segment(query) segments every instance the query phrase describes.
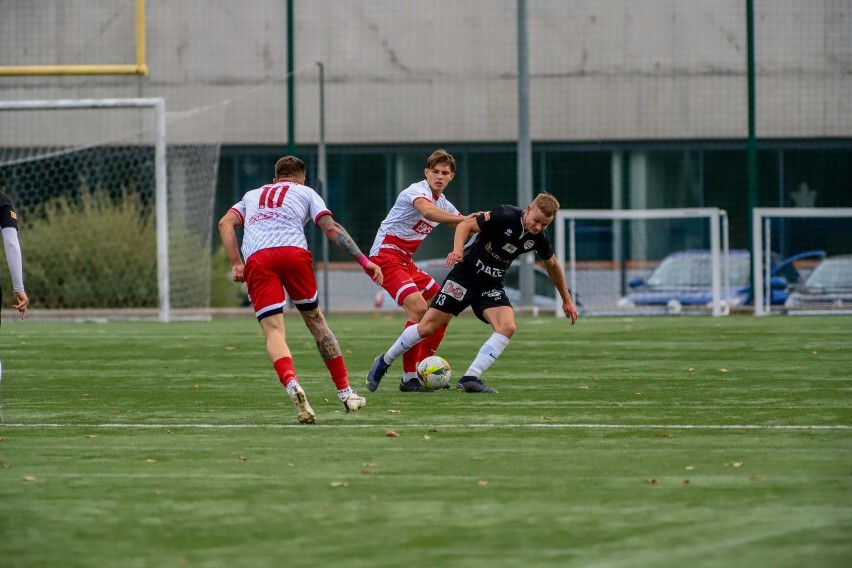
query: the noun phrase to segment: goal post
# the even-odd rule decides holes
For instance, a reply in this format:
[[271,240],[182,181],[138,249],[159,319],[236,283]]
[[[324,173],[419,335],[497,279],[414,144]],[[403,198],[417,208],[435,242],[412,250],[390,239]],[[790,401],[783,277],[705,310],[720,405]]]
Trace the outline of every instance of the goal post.
[[[777,300],[777,294],[773,294],[773,256],[782,259],[788,257],[803,256],[802,261],[791,272],[799,279],[795,282],[787,282],[787,289],[783,291],[785,297],[805,285],[807,277],[823,256],[847,255],[852,254],[852,208],[812,207],[778,208],[763,207],[752,209],[752,237],[755,308],[755,315],[760,316],[776,313],[848,313],[852,307],[847,300],[844,310],[843,302],[832,302],[829,297],[823,302],[815,302],[802,308],[789,307],[790,302]],[[852,287],[852,274],[848,274],[845,283],[846,288]]]
[[[681,209],[613,210],[578,209],[558,211],[555,220],[556,255],[560,265],[568,270],[567,281],[580,310],[589,315],[692,313],[707,313],[717,316],[726,315],[736,303],[729,265],[728,219],[725,211],[717,208],[685,208]],[[672,281],[651,283],[646,281],[661,260],[672,265],[667,272]],[[562,316],[561,306],[557,298],[555,309],[556,316]]]
[[34,309],[87,311],[100,308],[117,317],[149,317],[143,313],[155,308],[157,320],[167,322],[175,318],[175,308],[197,311],[209,309],[213,204],[224,113],[222,109],[194,109],[189,112],[167,114],[163,98],[0,101],[0,127],[5,135],[0,141],[0,188],[12,197],[18,212],[22,235],[25,278]]

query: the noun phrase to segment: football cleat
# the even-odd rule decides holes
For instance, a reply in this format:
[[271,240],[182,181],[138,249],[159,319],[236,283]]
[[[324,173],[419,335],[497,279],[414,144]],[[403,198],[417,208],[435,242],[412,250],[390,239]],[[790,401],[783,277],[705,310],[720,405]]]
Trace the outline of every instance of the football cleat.
[[365,407],[367,403],[365,398],[360,396],[354,391],[342,399],[341,398],[341,402],[345,409],[346,413],[355,412]]
[[380,382],[386,373],[390,366],[390,365],[384,362],[384,354],[381,354],[376,357],[372,366],[367,376],[366,385],[369,391],[373,392],[377,390]]
[[399,390],[402,392],[431,392],[426,387],[422,385],[418,379],[413,379],[407,380],[401,379],[399,386]]
[[298,385],[288,391],[288,394],[291,400],[299,422],[305,424],[312,424],[316,422],[315,414],[312,408],[308,402],[304,391],[301,386]]
[[456,384],[456,389],[461,392],[472,393],[493,393],[497,395],[498,391],[485,385],[481,379],[470,376],[465,376]]

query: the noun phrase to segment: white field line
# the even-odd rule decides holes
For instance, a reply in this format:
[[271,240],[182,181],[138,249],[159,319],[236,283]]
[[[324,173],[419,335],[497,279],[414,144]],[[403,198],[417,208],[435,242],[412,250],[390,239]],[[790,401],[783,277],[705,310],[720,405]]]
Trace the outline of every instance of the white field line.
[[316,424],[312,425],[292,424],[229,424],[187,423],[164,424],[152,423],[112,423],[90,424],[36,423],[0,423],[0,431],[4,428],[25,428],[110,429],[223,429],[269,429],[273,430],[299,428],[361,429],[396,427],[418,428],[487,429],[511,429],[524,428],[533,429],[618,430],[708,430],[726,431],[747,430],[791,431],[802,430],[852,430],[852,425],[844,424],[822,425],[781,425],[741,424],[715,425],[685,424],[624,424],[542,423],[490,424],[484,423],[462,424],[411,423],[359,424]]

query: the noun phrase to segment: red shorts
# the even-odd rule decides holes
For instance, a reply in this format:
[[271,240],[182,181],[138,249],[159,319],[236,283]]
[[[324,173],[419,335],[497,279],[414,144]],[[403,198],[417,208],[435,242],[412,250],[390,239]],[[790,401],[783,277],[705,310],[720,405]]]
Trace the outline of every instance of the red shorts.
[[429,274],[418,268],[410,256],[399,251],[384,248],[380,250],[378,255],[369,258],[370,260],[381,267],[383,275],[383,287],[398,305],[402,306],[405,298],[414,292],[420,292],[427,301],[439,292],[440,286]]
[[311,252],[299,247],[285,246],[262,249],[251,255],[245,264],[244,273],[249,295],[258,319],[282,312],[286,297],[285,292],[300,311],[314,310],[318,305],[317,285],[313,269],[313,258]]

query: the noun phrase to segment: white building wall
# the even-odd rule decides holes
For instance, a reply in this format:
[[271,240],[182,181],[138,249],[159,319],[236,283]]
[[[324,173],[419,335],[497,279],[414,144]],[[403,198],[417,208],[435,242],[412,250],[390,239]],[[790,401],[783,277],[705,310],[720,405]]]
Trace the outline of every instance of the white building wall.
[[[317,61],[324,62],[326,74],[326,139],[333,144],[441,143],[514,141],[517,129],[516,0],[295,0],[296,142],[316,143],[319,131]],[[579,141],[744,138],[747,133],[745,1],[737,0],[534,0],[527,2],[530,46],[532,140],[537,141]],[[286,1],[183,0],[176,2],[147,0],[147,76],[0,77],[0,99],[120,97],[166,97],[168,109],[179,110],[230,100],[223,143],[230,144],[279,144],[287,142],[286,51]],[[852,3],[845,0],[756,2],[756,51],[758,63],[758,136],[774,138],[852,136],[852,62]],[[40,0],[34,3],[0,2],[0,65],[126,63],[133,32],[115,32],[134,3],[128,0]],[[72,17],[74,5],[97,9],[90,18]],[[54,10],[27,14],[26,5],[54,5]]]

